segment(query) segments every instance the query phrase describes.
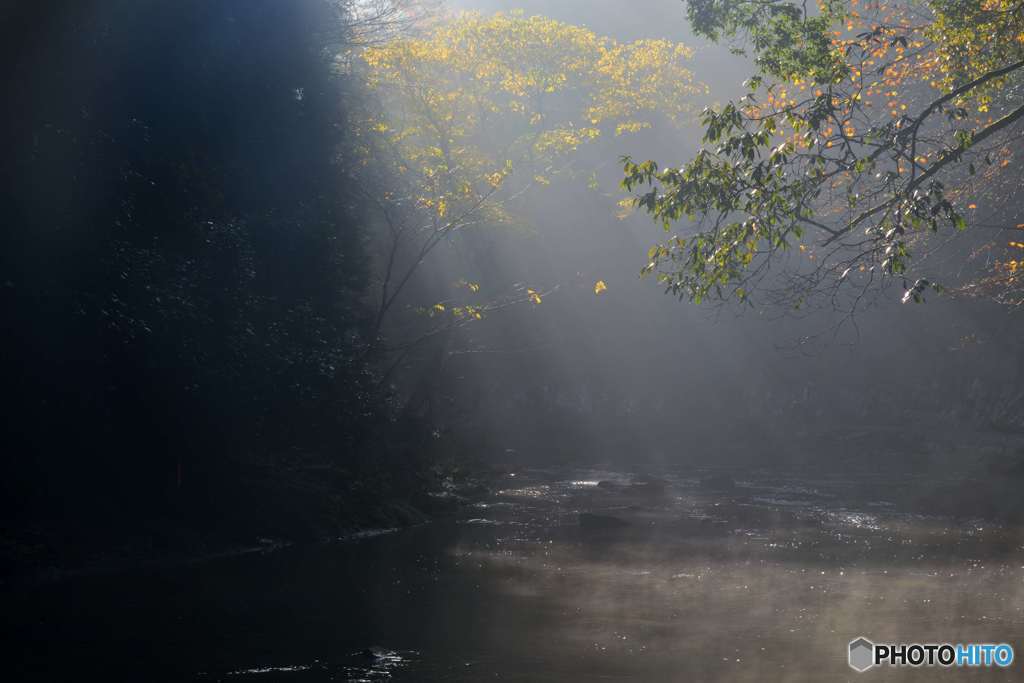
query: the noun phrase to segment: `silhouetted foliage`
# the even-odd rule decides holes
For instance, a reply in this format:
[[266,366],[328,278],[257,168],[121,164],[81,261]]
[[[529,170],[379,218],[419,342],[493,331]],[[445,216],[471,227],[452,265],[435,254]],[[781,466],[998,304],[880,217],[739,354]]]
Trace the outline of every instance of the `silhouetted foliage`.
[[234,2],[229,0],[131,1],[106,2],[19,3],[4,12],[5,99],[3,184],[7,227],[0,243],[5,334],[3,351],[6,380],[4,500],[9,509],[61,516],[120,515],[127,507],[140,516],[233,510],[241,514],[271,505],[261,494],[268,481],[293,478],[300,469],[328,468],[347,481],[369,432],[387,426],[362,352],[365,318],[360,299],[368,281],[358,200],[345,184],[347,139],[345,119],[360,90],[334,63],[347,24],[337,4],[323,0]]

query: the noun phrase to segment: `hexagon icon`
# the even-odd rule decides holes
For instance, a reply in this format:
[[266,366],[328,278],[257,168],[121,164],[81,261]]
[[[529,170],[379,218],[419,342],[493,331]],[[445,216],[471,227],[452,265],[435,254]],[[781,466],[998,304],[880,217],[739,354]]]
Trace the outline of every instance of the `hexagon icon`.
[[874,666],[873,656],[874,644],[862,636],[849,643],[849,657],[848,662],[850,667],[859,672],[863,672]]

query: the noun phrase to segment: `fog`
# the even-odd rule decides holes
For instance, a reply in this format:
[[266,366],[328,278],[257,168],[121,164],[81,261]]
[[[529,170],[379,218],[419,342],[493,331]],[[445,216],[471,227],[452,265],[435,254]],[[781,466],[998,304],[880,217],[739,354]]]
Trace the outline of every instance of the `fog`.
[[[923,305],[900,304],[903,290],[895,278],[876,290],[853,312],[847,302],[820,302],[800,311],[754,299],[753,305],[695,306],[664,293],[652,277],[640,278],[647,250],[665,234],[642,212],[616,220],[620,155],[680,165],[697,151],[702,133],[697,121],[680,127],[665,126],[606,142],[584,161],[599,169],[600,190],[590,191],[581,180],[552,192],[533,194],[524,212],[531,234],[500,236],[481,262],[473,252],[439,258],[427,276],[440,283],[474,275],[474,268],[501,273],[505,282],[528,282],[559,289],[535,309],[503,312],[450,347],[445,427],[457,431],[461,414],[501,463],[513,452],[530,461],[618,459],[683,463],[732,458],[759,464],[798,462],[841,469],[861,460],[876,458],[890,466],[921,467],[914,457],[959,440],[964,448],[989,444],[977,441],[979,411],[991,410],[974,402],[998,402],[1015,393],[1021,366],[1018,321],[1003,308],[977,301],[935,297]],[[750,62],[690,33],[681,3],[651,1],[638,6],[614,2],[454,3],[456,9],[489,12],[519,9],[582,25],[622,41],[665,37],[695,47],[691,67],[697,79],[712,85],[708,103],[734,97],[751,70]],[[847,439],[873,429],[880,440],[865,451],[846,448]],[[936,278],[951,277],[962,264],[933,266]],[[591,287],[596,280],[607,282],[608,292],[596,298]],[[881,454],[896,440],[897,457]],[[1010,446],[1006,439],[994,436],[997,450]],[[969,236],[953,249],[969,250]]]
[[[705,142],[703,111],[721,112],[770,67],[747,39],[756,24],[716,41],[701,36],[679,0],[159,0],[11,4],[0,9],[6,225],[0,238],[0,294],[7,400],[0,499],[0,589],[12,680],[787,681],[853,680],[850,640],[863,635],[877,643],[1018,643],[1024,626],[1024,318],[1021,318],[1019,71],[959,114],[927,99],[1006,57],[961,45],[968,66],[949,83],[886,85],[878,135],[840,129],[850,155],[921,132],[935,152],[919,162],[916,146],[892,154],[895,171],[866,166],[863,194],[829,186],[805,216],[827,232],[758,237],[760,218],[699,258],[671,260],[657,248],[679,236],[689,246],[743,212],[726,195],[755,196],[780,178],[815,178],[814,171],[750,174],[750,166],[785,150],[780,130],[746,159],[727,155],[728,138]],[[708,149],[729,164],[676,189],[678,198],[695,187],[709,195],[695,213],[662,225],[642,199],[647,186],[623,187],[625,157],[682,174]],[[856,201],[908,202],[886,232],[852,217]],[[764,244],[742,270],[715,281],[707,269],[740,244]],[[963,229],[916,230],[904,242],[902,217],[940,217]],[[1014,667],[940,673],[979,680],[1018,680]],[[885,680],[934,680],[934,667],[872,671]],[[710,283],[696,303],[664,273]],[[792,162],[832,146],[807,133]],[[947,196],[921,182],[946,163]],[[942,12],[934,0],[906,0],[906,7]],[[920,122],[941,110],[953,131]],[[906,272],[891,266],[890,254],[911,253]]]

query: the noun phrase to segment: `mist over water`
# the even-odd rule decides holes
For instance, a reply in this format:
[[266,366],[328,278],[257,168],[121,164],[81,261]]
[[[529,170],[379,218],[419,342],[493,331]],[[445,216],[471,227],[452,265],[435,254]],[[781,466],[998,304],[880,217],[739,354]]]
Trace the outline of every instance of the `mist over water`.
[[[846,643],[862,634],[880,642],[1014,642],[1020,632],[1023,549],[1020,529],[978,520],[962,522],[907,511],[900,500],[904,486],[878,477],[802,477],[752,469],[725,492],[700,483],[722,471],[666,472],[658,479],[605,470],[530,470],[506,477],[504,487],[451,519],[403,531],[339,544],[285,550],[130,576],[82,578],[48,590],[43,605],[50,610],[68,610],[68,634],[60,642],[85,671],[108,660],[110,639],[123,645],[124,655],[108,663],[110,677],[213,680],[482,681],[649,680],[774,681],[852,680],[846,661]],[[939,674],[960,680],[1016,680],[1013,671],[974,670],[940,671],[926,668],[871,672],[887,680],[933,680]],[[69,662],[47,661],[41,642],[17,654],[13,664],[61,675]],[[113,619],[110,631],[89,633],[86,625],[100,616]],[[144,654],[140,647],[154,638],[165,645]]]
[[[395,19],[367,38],[341,3],[189,1],[177,6],[149,3],[9,12],[11,87],[24,105],[5,115],[13,164],[1,174],[20,231],[4,236],[0,295],[14,333],[4,344],[17,405],[9,412],[0,540],[8,665],[14,680],[295,681],[604,681],[813,682],[858,680],[846,659],[849,641],[1009,643],[1024,653],[1024,337],[1019,314],[979,296],[931,294],[922,305],[900,303],[907,284],[895,275],[860,299],[819,297],[796,309],[758,291],[744,302],[691,304],[642,273],[653,245],[695,225],[683,219],[666,232],[645,212],[622,207],[623,156],[681,167],[702,148],[701,108],[737,98],[754,60],[694,34],[679,0],[450,0],[432,21],[444,22],[460,11],[540,14],[621,42],[662,38],[694,49],[684,64],[700,87],[687,116],[651,115],[651,126],[581,144],[564,167],[516,168],[484,188],[502,198],[499,210],[444,233],[451,208],[416,193],[381,141],[413,107],[374,82],[361,51],[428,30]],[[981,247],[992,234],[967,230],[922,260],[923,273],[938,282],[980,272],[997,258]],[[879,668],[863,675],[885,681],[1021,680],[1017,662],[1010,669]],[[460,141],[511,150],[518,141],[512,123]],[[586,95],[572,89],[549,99],[545,116],[584,109]],[[440,236],[429,251],[393,236],[431,234]],[[778,263],[798,268],[810,257],[794,244]],[[447,139],[423,156],[451,154]]]

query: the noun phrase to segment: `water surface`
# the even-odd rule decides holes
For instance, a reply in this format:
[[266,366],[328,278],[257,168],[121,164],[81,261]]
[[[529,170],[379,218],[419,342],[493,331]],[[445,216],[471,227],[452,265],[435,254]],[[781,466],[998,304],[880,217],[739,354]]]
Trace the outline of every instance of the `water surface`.
[[1018,663],[1008,670],[877,670],[858,675],[846,665],[846,644],[860,634],[876,640],[1009,642],[1024,653],[1024,542],[1019,528],[917,515],[904,511],[898,495],[878,495],[879,481],[749,475],[733,489],[711,490],[701,484],[704,473],[664,474],[635,486],[630,472],[535,472],[509,475],[498,492],[454,518],[388,534],[216,560],[192,566],[81,578],[24,590],[8,599],[8,666],[29,680],[369,681],[841,681],[1022,680]]

